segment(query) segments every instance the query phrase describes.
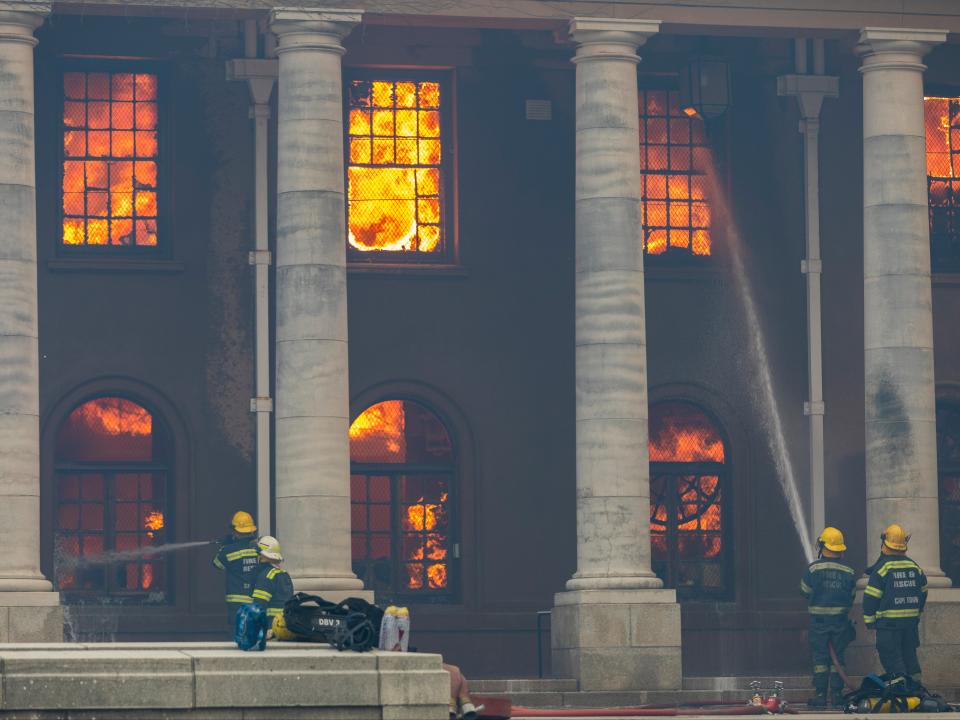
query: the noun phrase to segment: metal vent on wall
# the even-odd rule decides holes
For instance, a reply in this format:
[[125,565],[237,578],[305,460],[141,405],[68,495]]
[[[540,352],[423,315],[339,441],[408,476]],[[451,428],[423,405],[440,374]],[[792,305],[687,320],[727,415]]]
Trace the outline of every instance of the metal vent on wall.
[[548,100],[534,100],[528,99],[526,102],[526,120],[531,121],[548,121],[552,120],[552,102]]

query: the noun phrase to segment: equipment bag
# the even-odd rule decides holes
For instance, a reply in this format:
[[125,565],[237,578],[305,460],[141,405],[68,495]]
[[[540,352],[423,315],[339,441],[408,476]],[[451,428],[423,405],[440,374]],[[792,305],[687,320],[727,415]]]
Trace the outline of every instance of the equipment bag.
[[844,712],[849,713],[893,713],[916,712],[944,712],[952,710],[949,704],[939,695],[931,693],[918,682],[908,677],[893,678],[873,674],[865,677],[859,689],[844,696]]
[[264,607],[255,603],[251,603],[242,606],[237,612],[234,639],[239,649],[245,651],[254,650],[261,651],[265,649],[267,638],[267,632],[270,627],[271,622]]
[[349,649],[358,652],[364,652],[375,647],[379,632],[373,623],[383,617],[381,610],[359,598],[349,598],[339,603],[333,603],[318,596],[305,593],[296,593],[285,605],[283,613],[285,628],[300,640],[312,642],[326,642],[340,651]]

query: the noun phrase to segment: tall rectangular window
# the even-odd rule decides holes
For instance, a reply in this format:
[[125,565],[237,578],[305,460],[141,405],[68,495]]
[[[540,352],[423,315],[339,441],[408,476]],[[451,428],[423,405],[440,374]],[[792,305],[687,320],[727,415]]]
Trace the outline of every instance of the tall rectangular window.
[[62,142],[62,248],[102,247],[107,248],[156,248],[158,244],[158,79],[156,73],[99,71],[67,71],[63,76]]
[[926,156],[931,247],[931,265],[934,272],[960,272],[960,97],[925,97]]
[[442,76],[396,76],[376,75],[348,82],[348,147],[347,151],[348,255],[352,262],[409,263],[449,263],[454,260],[451,234],[447,214],[450,146],[446,122],[447,86]]
[[712,250],[711,213],[708,189],[711,158],[702,118],[685,114],[681,109],[678,91],[654,90],[640,90],[639,98],[640,116],[640,154],[642,178],[642,199],[645,254],[650,255],[678,257],[709,256]]

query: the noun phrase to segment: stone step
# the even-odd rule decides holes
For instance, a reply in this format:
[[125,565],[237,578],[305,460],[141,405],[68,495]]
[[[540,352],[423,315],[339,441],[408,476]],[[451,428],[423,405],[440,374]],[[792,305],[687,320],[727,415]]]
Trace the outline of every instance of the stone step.
[[527,679],[481,679],[469,681],[471,691],[487,694],[500,693],[576,692],[578,688],[577,680],[571,679],[544,678],[531,678]]
[[[746,704],[749,697],[749,691],[737,690],[718,691],[714,690],[686,690],[682,691],[540,692],[495,692],[483,691],[482,695],[509,698],[514,705],[540,709],[545,708],[606,708],[627,707],[651,704],[675,705],[680,704],[688,705],[733,704]],[[810,694],[810,689],[784,689],[783,697],[792,704],[803,704]]]

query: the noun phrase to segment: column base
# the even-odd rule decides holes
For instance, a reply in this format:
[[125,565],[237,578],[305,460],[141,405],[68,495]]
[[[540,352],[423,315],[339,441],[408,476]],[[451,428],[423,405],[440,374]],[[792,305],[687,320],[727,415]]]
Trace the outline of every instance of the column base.
[[[930,589],[920,626],[920,638],[921,646],[919,652],[923,684],[932,690],[939,692],[944,690],[960,688],[960,678],[957,674],[957,660],[960,656],[960,589]],[[851,614],[856,621],[858,637],[847,651],[848,672],[859,676],[874,672],[883,673],[875,648],[875,632],[865,630],[862,620],[862,595],[858,592],[858,598]]]
[[552,651],[554,675],[578,679],[580,691],[680,690],[682,686],[681,615],[674,590],[653,589],[652,590],[587,590],[562,592],[555,595],[555,606],[552,613]]
[[59,592],[0,592],[0,643],[11,643],[63,642],[64,614],[61,606]]
[[294,576],[294,592],[304,592],[319,595],[326,600],[337,602],[349,597],[361,598],[374,603],[374,592],[363,588],[362,581],[352,575],[348,577],[300,577]]

